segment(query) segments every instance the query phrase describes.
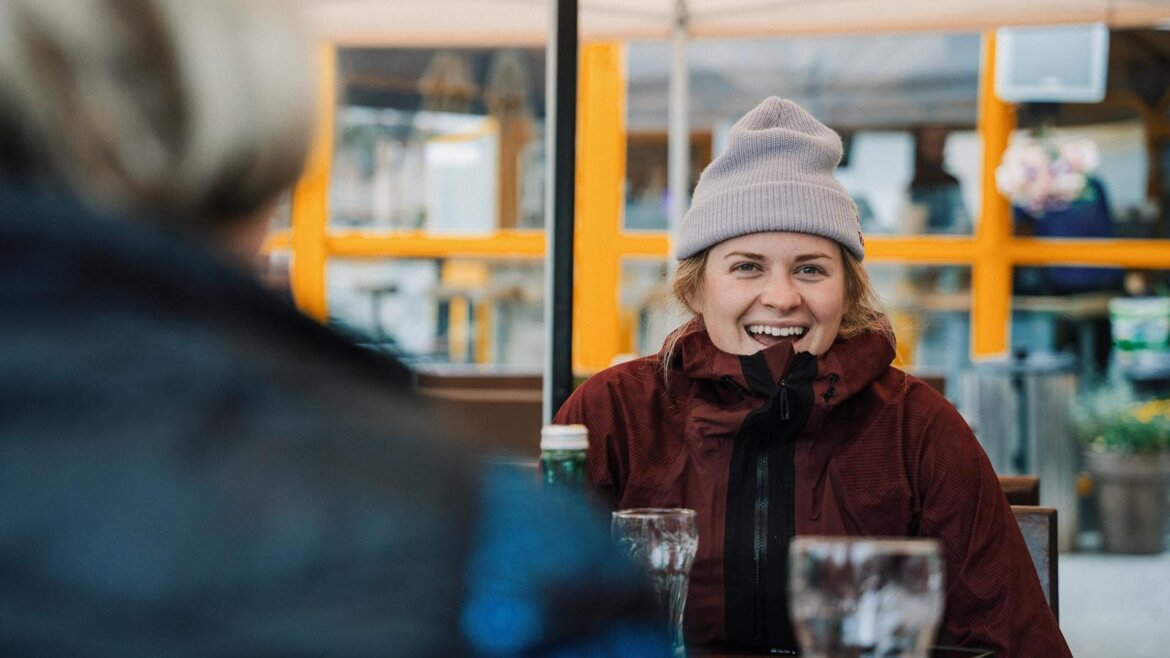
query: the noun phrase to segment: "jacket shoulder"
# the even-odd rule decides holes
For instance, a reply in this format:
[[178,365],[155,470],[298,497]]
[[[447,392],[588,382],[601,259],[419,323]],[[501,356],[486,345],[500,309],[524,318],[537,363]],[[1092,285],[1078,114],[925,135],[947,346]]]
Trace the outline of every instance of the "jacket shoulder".
[[[585,424],[589,429],[591,447],[606,445],[623,452],[628,441],[634,436],[661,436],[664,428],[682,428],[682,419],[676,417],[685,405],[667,391],[657,357],[651,356],[616,365],[592,376],[575,391],[557,413],[554,422]],[[683,375],[675,373],[681,380]]]
[[591,376],[575,390],[557,415],[557,422],[561,422],[563,416],[572,414],[572,418],[563,422],[584,422],[580,414],[583,408],[597,409],[599,405],[623,405],[638,404],[663,395],[665,391],[661,362],[657,355],[651,355],[614,365]]
[[934,386],[922,379],[895,367],[891,366],[874,381],[871,388],[881,403],[900,406],[920,414],[928,414],[932,416],[940,414],[961,418],[953,403]]

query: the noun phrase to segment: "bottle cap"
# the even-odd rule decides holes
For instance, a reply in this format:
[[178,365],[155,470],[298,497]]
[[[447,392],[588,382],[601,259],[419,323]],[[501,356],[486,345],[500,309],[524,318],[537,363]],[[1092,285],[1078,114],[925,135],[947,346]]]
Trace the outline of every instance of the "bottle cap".
[[541,433],[540,450],[586,450],[588,446],[588,431],[585,425],[581,424],[560,425],[550,424],[543,427]]

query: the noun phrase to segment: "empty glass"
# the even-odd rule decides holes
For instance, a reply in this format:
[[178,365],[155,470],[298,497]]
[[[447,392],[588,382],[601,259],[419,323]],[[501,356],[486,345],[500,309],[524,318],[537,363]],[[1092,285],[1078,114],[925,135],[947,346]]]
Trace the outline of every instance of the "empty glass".
[[698,544],[697,527],[694,510],[688,509],[641,508],[613,512],[612,531],[618,546],[647,569],[658,603],[669,623],[668,629],[674,656],[680,658],[685,656],[682,625],[690,572]]
[[926,539],[874,539],[835,537],[796,537],[790,545],[790,609],[797,638],[805,658],[925,658],[936,635],[944,601],[941,548],[937,541]]

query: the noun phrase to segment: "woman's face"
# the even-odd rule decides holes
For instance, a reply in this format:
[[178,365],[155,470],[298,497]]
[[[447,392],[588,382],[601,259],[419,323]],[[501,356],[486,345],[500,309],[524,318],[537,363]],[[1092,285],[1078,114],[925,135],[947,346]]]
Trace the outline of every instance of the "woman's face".
[[694,310],[703,316],[709,334],[717,349],[733,354],[748,355],[788,338],[794,340],[794,351],[822,355],[835,340],[845,309],[845,267],[839,246],[833,240],[808,234],[788,232],[762,232],[732,238],[716,245],[709,251],[698,298],[693,303]]

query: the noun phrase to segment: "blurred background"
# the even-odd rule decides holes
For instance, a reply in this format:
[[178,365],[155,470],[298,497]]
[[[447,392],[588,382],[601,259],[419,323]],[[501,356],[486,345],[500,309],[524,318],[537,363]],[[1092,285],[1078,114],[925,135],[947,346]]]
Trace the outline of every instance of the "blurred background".
[[[653,353],[684,316],[669,298],[673,179],[685,201],[704,166],[721,151],[731,123],[768,95],[790,97],[840,133],[846,149],[838,174],[857,204],[867,243],[867,261],[898,335],[898,365],[936,385],[967,417],[999,473],[1037,476],[1040,504],[1058,508],[1062,624],[1076,655],[1144,658],[1165,655],[1170,559],[1164,554],[1170,453],[1170,397],[1170,1],[1148,0],[930,2],[655,0],[628,7],[581,4],[576,116],[572,371],[578,381],[624,358]],[[542,371],[547,357],[547,197],[553,174],[549,161],[550,3],[521,0],[447,0],[413,4],[364,0],[297,0],[320,40],[317,77],[324,94],[316,146],[303,181],[282,205],[279,223],[266,242],[261,270],[267,285],[372,350],[392,353],[411,366],[421,392],[460,402],[481,428],[484,452],[534,457],[542,418]],[[1088,430],[1078,415],[1103,390],[1133,391],[1110,417],[1122,421]],[[1116,491],[1108,455],[1120,455],[1144,473],[1143,505]],[[671,176],[671,113],[683,99],[682,174]],[[1117,429],[1145,422],[1148,440]],[[1153,516],[1133,521],[1136,507],[1149,507]]]
[[[847,149],[837,174],[857,203],[867,243],[867,266],[885,302],[898,337],[898,364],[938,387],[967,417],[1000,473],[1038,476],[1041,504],[1059,508],[1064,624],[1074,651],[1083,655],[1154,656],[1170,639],[1153,619],[1170,613],[1170,594],[1154,584],[1170,576],[1165,545],[1170,435],[1138,460],[1154,474],[1157,523],[1139,557],[1092,562],[1094,551],[1118,546],[1103,534],[1102,475],[1093,472],[1074,415],[1085,399],[1101,389],[1132,388],[1135,401],[1170,397],[1170,2],[1046,2],[1026,12],[998,2],[946,5],[838,1],[833,20],[815,3],[769,3],[687,15],[689,28],[671,33],[670,3],[654,2],[643,11],[582,5],[577,112],[573,372],[578,381],[620,359],[653,353],[684,317],[669,297],[671,197],[668,155],[672,66],[686,70],[686,191],[722,145],[731,123],[767,95],[790,97],[840,133]],[[485,451],[534,456],[541,422],[541,376],[546,354],[546,195],[550,180],[547,155],[548,5],[523,2],[436,3],[404,13],[393,3],[305,0],[301,5],[321,36],[319,78],[327,98],[314,160],[265,245],[264,278],[307,312],[412,365],[420,391],[460,402],[480,422]],[[1119,632],[1136,647],[1128,654],[1116,647]],[[1025,27],[1057,40],[1030,42]],[[1093,603],[1114,600],[1106,616]]]

